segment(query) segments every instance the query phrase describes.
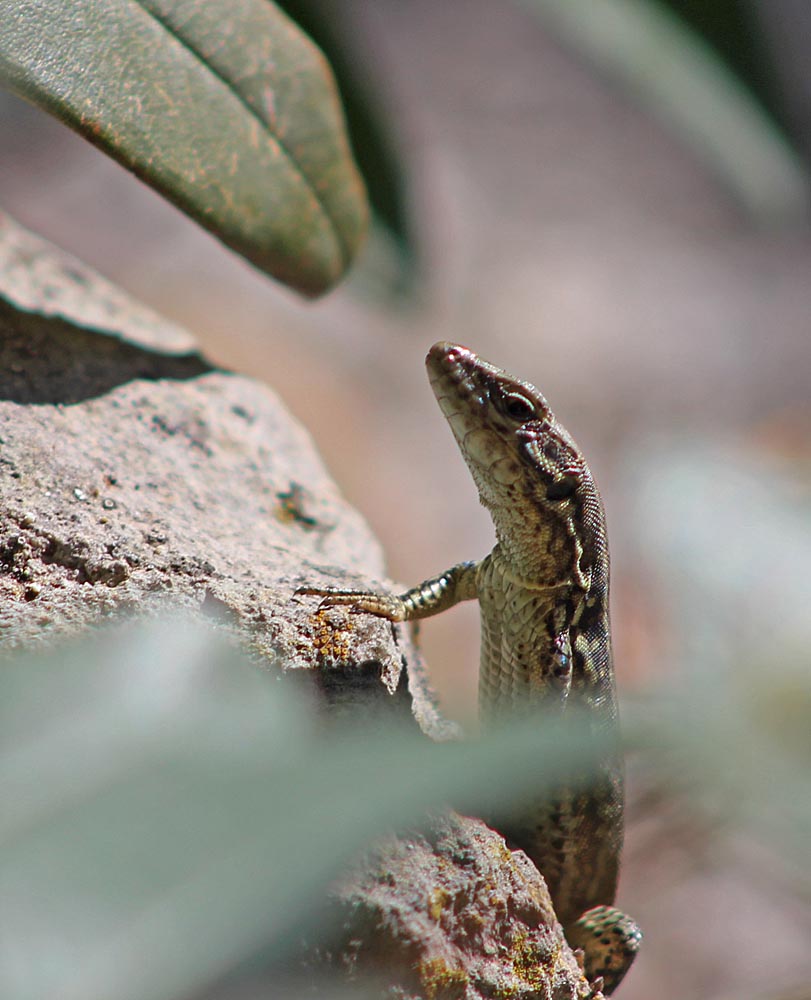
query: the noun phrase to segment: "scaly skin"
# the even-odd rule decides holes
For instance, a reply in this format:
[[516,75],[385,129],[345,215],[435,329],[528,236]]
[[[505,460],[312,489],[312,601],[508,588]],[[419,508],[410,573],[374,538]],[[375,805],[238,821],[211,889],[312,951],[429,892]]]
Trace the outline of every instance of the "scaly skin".
[[581,451],[534,387],[481,360],[468,348],[440,342],[430,350],[426,363],[432,388],[494,523],[498,543],[490,554],[478,563],[463,563],[399,596],[319,591],[328,605],[342,604],[399,621],[429,617],[465,599],[479,599],[482,631],[479,691],[480,714],[485,728],[529,709],[562,713],[585,710],[600,746],[588,782],[574,780],[554,797],[531,803],[508,833],[541,870],[570,943],[584,949],[586,974],[593,980],[603,979],[607,994],[618,985],[638,950],[641,934],[635,923],[613,907],[623,834],[623,781],[609,619],[609,558],[602,500]]

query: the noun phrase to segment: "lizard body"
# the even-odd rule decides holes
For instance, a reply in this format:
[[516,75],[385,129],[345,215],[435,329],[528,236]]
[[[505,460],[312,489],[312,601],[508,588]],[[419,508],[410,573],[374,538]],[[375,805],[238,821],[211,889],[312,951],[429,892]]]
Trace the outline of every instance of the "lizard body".
[[497,544],[490,554],[477,563],[463,563],[397,597],[349,592],[325,592],[324,604],[345,604],[398,621],[430,617],[463,600],[478,599],[481,613],[480,712],[485,729],[528,710],[585,710],[601,748],[588,782],[566,781],[554,797],[531,803],[508,832],[541,870],[570,943],[584,949],[587,976],[604,981],[606,993],[616,988],[637,952],[642,935],[634,922],[613,907],[623,835],[623,779],[609,621],[609,555],[601,497],[579,448],[534,387],[485,362],[467,348],[440,342],[430,350],[426,362],[430,383],[496,528]]

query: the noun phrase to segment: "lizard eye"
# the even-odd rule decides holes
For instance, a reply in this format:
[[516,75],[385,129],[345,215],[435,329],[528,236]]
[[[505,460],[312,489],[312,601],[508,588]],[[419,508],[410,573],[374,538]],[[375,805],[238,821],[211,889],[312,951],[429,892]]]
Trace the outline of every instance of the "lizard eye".
[[550,500],[563,500],[574,494],[578,484],[576,477],[568,475],[555,482],[553,482],[547,487],[546,498]]
[[514,392],[511,392],[503,394],[500,398],[500,408],[507,417],[521,423],[534,419],[535,415],[535,409],[531,402],[522,395]]

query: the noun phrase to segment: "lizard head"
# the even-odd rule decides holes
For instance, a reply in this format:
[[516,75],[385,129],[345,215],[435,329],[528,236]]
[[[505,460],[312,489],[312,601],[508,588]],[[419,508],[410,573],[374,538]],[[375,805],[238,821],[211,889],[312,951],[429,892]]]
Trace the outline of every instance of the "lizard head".
[[604,534],[602,505],[587,464],[574,440],[556,419],[543,395],[533,386],[484,361],[464,346],[442,342],[433,346],[425,360],[432,388],[476,483],[482,504],[491,512],[501,547],[508,551],[511,559],[535,575],[550,578],[563,566],[571,566],[571,582],[588,590],[595,563],[603,558],[602,541]]

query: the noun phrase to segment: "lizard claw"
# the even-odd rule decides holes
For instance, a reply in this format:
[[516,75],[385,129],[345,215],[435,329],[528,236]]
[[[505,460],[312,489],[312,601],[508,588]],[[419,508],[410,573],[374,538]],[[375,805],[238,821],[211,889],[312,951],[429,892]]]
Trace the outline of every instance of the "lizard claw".
[[403,621],[402,600],[392,596],[363,591],[351,591],[329,588],[317,588],[305,587],[296,589],[295,594],[304,594],[323,597],[317,610],[324,610],[334,607],[344,607],[353,613],[367,613],[392,621]]

